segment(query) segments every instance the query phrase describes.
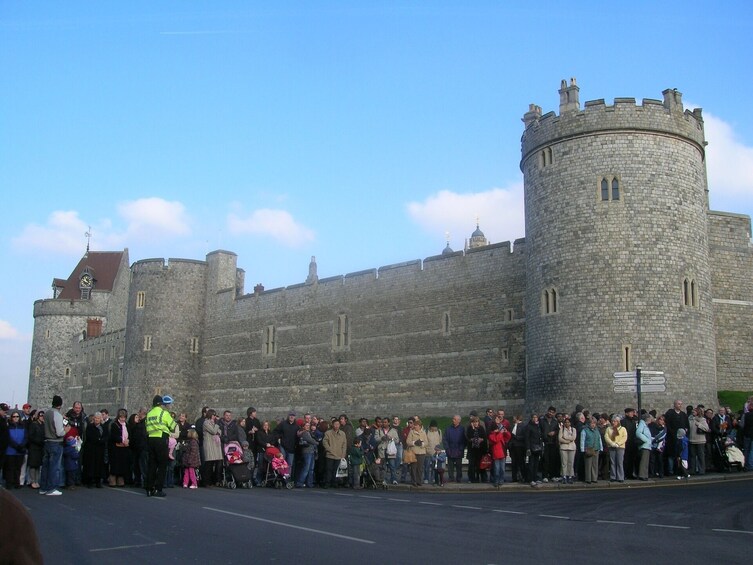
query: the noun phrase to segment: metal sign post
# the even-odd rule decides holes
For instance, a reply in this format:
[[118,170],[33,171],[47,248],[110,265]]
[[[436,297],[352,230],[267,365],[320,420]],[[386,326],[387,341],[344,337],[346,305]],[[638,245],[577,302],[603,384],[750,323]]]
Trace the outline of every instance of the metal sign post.
[[642,389],[641,367],[636,365],[636,374],[637,408],[638,413],[639,417],[641,413],[641,395]]

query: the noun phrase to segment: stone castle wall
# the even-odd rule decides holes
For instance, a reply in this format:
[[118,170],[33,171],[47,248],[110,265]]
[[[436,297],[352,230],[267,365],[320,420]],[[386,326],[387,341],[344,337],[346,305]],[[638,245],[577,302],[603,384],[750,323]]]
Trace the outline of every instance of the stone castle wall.
[[[204,370],[199,380],[205,403],[241,411],[252,404],[269,416],[282,415],[292,407],[299,410],[316,409],[327,415],[347,411],[360,414],[396,413],[450,414],[478,407],[480,399],[493,405],[522,406],[525,350],[523,343],[524,243],[519,240],[511,253],[509,242],[473,252],[434,257],[326,279],[310,285],[299,285],[235,299],[232,292],[221,293],[226,300],[208,315]],[[348,342],[338,347],[336,337],[339,316],[347,316]],[[270,325],[275,331],[276,351],[265,354],[265,331]]]
[[[619,99],[612,108],[599,103],[586,103],[586,110],[546,115],[528,125],[523,138],[527,257],[526,343],[528,350],[527,403],[532,409],[543,410],[550,404],[571,407],[578,403],[597,408],[615,410],[636,402],[634,393],[613,393],[612,373],[641,367],[666,372],[666,392],[643,395],[644,406],[669,406],[675,396],[704,404],[716,401],[715,354],[707,233],[707,201],[701,113],[684,113],[676,95],[667,107],[655,101],[637,107],[632,99]],[[699,307],[683,306],[682,284],[687,276],[696,282],[699,298]],[[557,313],[544,314],[541,294],[548,288],[555,289],[558,298]],[[600,179],[609,178],[610,200],[601,200]],[[619,181],[619,200],[611,200],[611,180]],[[547,160],[539,159],[539,151],[547,151]],[[630,352],[626,368],[624,358],[626,347]]]
[[[197,391],[196,383],[201,369],[201,358],[200,353],[204,337],[203,331],[207,266],[206,262],[178,259],[160,260],[152,259],[135,262],[131,268],[131,290],[128,305],[128,323],[124,359],[124,401],[129,407],[142,406],[150,407],[153,394],[170,394],[185,403],[192,403]],[[198,338],[199,352],[191,352],[192,338]],[[144,292],[144,307],[138,307],[139,292]],[[148,348],[144,340],[151,340]]]
[[[612,373],[624,370],[626,347],[630,366],[666,372],[666,392],[643,395],[644,407],[666,408],[674,398],[714,405],[718,388],[749,391],[753,386],[753,261],[749,217],[708,211],[702,112],[684,112],[680,92],[665,90],[663,100],[618,98],[612,107],[597,99],[580,110],[575,83],[561,90],[560,116],[533,106],[524,119],[521,168],[525,177],[526,238],[382,267],[244,295],[244,275],[233,252],[219,250],[208,254],[205,261],[149,259],[129,265],[126,255],[112,293],[93,292],[90,300],[44,300],[35,302],[29,401],[40,406],[62,391],[66,405],[81,399],[88,409],[150,406],[152,395],[170,393],[176,400],[175,408],[195,415],[203,404],[240,413],[253,404],[266,419],[283,415],[290,409],[372,416],[390,414],[450,415],[488,406],[503,406],[510,412],[554,406],[567,410],[579,403],[598,410],[619,410],[635,402],[635,394],[612,392]],[[619,179],[620,200],[601,201],[600,179]],[[89,317],[104,320],[101,337],[80,340]],[[548,315],[541,304],[544,288],[557,292],[557,311]],[[693,281],[696,304],[684,304],[683,281]]]
[[751,222],[749,216],[717,212],[711,212],[709,216],[709,240],[712,265],[712,284],[714,291],[713,303],[717,350],[717,376],[719,390],[753,390],[753,304],[753,246],[751,242]]

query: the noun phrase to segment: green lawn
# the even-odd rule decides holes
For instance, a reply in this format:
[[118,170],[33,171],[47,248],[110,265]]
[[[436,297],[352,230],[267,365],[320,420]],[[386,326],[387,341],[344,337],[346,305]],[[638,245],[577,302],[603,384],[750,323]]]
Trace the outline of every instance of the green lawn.
[[753,396],[753,391],[718,391],[718,397],[720,404],[731,407],[734,413],[742,409],[744,404],[750,396]]

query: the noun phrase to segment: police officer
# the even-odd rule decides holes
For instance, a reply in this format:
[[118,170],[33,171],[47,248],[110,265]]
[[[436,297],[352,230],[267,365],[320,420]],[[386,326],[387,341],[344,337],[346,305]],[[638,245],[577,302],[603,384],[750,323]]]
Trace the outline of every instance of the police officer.
[[176,430],[176,424],[165,406],[172,404],[173,400],[169,395],[162,396],[156,395],[153,399],[153,406],[146,416],[147,447],[149,460],[145,485],[147,496],[166,497],[163,488],[169,458],[168,453],[168,436]]

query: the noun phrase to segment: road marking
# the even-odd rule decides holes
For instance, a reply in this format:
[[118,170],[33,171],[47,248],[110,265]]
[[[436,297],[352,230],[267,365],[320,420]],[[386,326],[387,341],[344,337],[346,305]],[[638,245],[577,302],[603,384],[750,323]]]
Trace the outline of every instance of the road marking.
[[361,495],[357,495],[361,498],[372,499],[381,500],[384,498],[379,496]]
[[690,527],[688,526],[669,525],[661,524],[656,524],[650,523],[646,526],[653,527],[667,528],[674,529],[690,529]]
[[539,517],[551,518],[556,519],[570,520],[570,517],[565,516],[553,515],[543,514],[539,514]]
[[387,498],[387,500],[401,502],[412,502],[408,499],[388,498]]
[[622,521],[602,520],[598,520],[595,522],[599,523],[612,524],[631,525],[635,525],[635,522]]
[[429,505],[436,506],[442,506],[442,504],[440,503],[430,502],[426,502],[422,501],[417,504]]
[[481,507],[462,505],[451,505],[452,507],[456,508],[467,509],[476,510],[480,510],[482,509]]
[[332,493],[333,495],[337,496],[352,497],[356,495],[345,493]]
[[145,491],[141,490],[142,491],[137,491],[125,489],[110,489],[111,492],[118,492],[132,495],[141,496],[146,496],[146,495]]
[[89,552],[98,552],[118,550],[131,549],[139,548],[150,547],[161,545],[166,545],[166,542],[153,542],[153,543],[133,545],[115,546],[116,547],[90,549]]
[[371,540],[353,537],[335,533],[296,525],[257,517],[244,514],[227,511],[210,507],[203,507],[203,509],[238,517],[245,518],[256,521],[290,528],[309,532],[361,543],[370,544],[375,544],[376,542]]
[[753,534],[753,531],[740,530],[724,529],[712,529],[712,531],[727,533],[738,533],[749,534]]
[[508,510],[494,509],[491,511],[502,513],[512,514],[519,515],[524,515],[527,513],[525,512],[516,511]]

